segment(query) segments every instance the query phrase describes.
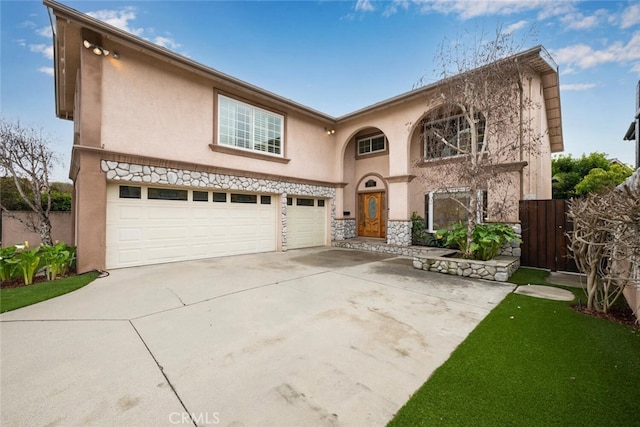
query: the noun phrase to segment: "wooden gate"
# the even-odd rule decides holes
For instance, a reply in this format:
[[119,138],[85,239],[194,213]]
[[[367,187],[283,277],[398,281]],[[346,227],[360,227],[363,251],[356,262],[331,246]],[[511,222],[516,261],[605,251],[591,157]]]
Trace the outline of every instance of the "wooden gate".
[[519,203],[519,212],[522,229],[522,236],[523,242],[522,246],[521,263],[524,266],[549,269],[553,271],[563,271],[578,272],[574,262],[569,256],[567,232],[572,231],[572,225],[567,216],[568,200],[527,200]]

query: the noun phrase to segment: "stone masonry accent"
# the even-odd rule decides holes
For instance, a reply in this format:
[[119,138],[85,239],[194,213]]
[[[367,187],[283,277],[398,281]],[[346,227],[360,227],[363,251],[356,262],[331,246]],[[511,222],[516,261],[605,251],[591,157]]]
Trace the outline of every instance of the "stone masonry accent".
[[[520,243],[516,241],[512,241],[502,246],[498,253],[498,255],[512,256],[517,257],[521,257],[521,252]],[[522,238],[522,231],[521,224],[511,224],[515,234]]]
[[335,240],[340,241],[357,237],[356,236],[356,219],[346,218],[348,219],[335,219]]
[[413,264],[414,268],[435,272],[473,278],[478,278],[502,282],[506,282],[511,275],[520,267],[520,258],[511,256],[499,256],[491,260],[487,261],[468,260],[446,257],[413,257]]
[[123,162],[101,160],[101,169],[106,175],[107,180],[135,183],[142,183],[191,187],[201,189],[213,189],[234,190],[261,193],[281,194],[282,212],[281,220],[282,230],[282,248],[286,250],[287,221],[286,210],[286,195],[306,196],[331,199],[331,236],[335,241],[336,228],[335,211],[335,188],[326,186],[295,183],[277,180],[252,178],[225,174],[218,174],[181,169],[132,164]]
[[412,220],[387,220],[387,242],[389,245],[402,246],[410,246],[412,241],[411,229],[412,229]]

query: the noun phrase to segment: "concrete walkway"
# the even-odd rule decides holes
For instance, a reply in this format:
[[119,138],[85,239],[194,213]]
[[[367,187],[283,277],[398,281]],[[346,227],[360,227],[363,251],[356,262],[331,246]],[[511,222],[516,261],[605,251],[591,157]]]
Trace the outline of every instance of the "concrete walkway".
[[116,270],[74,293],[0,315],[1,424],[9,426],[129,425],[134,426],[189,425],[265,426],[384,425],[490,310],[515,287],[414,270],[409,259],[338,249],[319,248]]

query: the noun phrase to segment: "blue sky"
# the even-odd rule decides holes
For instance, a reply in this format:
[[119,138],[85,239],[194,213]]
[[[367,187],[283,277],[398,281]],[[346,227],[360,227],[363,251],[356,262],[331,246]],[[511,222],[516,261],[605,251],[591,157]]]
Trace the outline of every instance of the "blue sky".
[[[337,117],[412,89],[421,78],[428,82],[437,80],[435,57],[437,47],[445,37],[455,39],[484,32],[492,34],[499,25],[520,41],[533,30],[533,35],[525,39],[523,49],[541,44],[548,49],[560,67],[561,95],[565,152],[577,156],[595,151],[604,152],[629,164],[634,164],[634,144],[621,140],[635,113],[635,89],[640,76],[640,3],[628,1],[465,0],[329,1],[66,1],[62,3],[213,68],[320,111]],[[53,176],[58,180],[66,180],[72,139],[72,123],[55,118],[51,30],[47,10],[40,1],[18,1],[4,0],[0,2],[1,52],[1,107],[4,118],[43,129],[64,160]]]

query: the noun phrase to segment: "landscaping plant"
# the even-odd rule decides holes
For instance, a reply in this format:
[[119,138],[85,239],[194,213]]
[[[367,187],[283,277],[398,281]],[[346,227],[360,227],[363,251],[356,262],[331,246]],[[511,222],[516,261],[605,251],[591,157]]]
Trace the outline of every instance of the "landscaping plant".
[[16,246],[12,246],[5,248],[0,248],[0,280],[5,281],[17,277],[17,263],[10,261],[14,259],[17,248]]
[[568,214],[573,223],[573,231],[568,233],[572,255],[578,268],[586,277],[587,309],[607,313],[621,295],[625,287],[640,285],[640,277],[638,270],[640,263],[640,172],[637,171],[625,184],[599,193],[593,193],[581,199],[572,199]]
[[15,267],[21,271],[25,285],[29,285],[33,283],[33,276],[40,266],[41,257],[39,253],[39,247],[30,250],[27,240],[23,246],[18,246],[14,257],[7,261],[17,266]]
[[41,245],[40,250],[46,267],[45,269],[47,280],[55,280],[58,274],[66,274],[70,267],[75,253],[75,248],[69,246],[62,242],[58,242],[53,246]]
[[65,275],[68,271],[74,267],[76,249],[62,242],[58,242],[53,246],[40,244],[37,248],[30,249],[28,241],[23,244],[0,249],[0,280],[4,281],[16,278],[21,275],[25,285],[31,285],[35,274],[43,267],[47,280],[54,280],[60,275]]
[[504,244],[514,241],[521,242],[519,236],[514,232],[512,227],[506,224],[498,223],[487,223],[477,224],[473,231],[471,244],[468,248],[467,229],[467,225],[460,223],[452,223],[448,229],[439,230],[437,235],[443,239],[445,246],[452,248],[459,249],[465,258],[470,258],[480,260],[488,260],[493,258]]
[[437,239],[435,235],[427,230],[424,218],[419,215],[414,211],[411,218],[412,222],[412,244],[417,246],[440,247],[444,247],[442,240]]

